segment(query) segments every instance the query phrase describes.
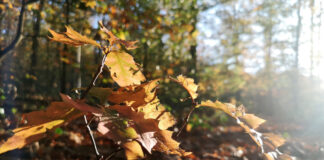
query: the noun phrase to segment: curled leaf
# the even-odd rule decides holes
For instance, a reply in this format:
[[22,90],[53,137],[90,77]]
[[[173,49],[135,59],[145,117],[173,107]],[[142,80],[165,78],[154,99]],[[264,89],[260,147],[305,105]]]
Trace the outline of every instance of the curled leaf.
[[101,48],[100,44],[96,42],[96,41],[89,38],[80,34],[72,29],[71,27],[67,26],[66,27],[66,32],[65,32],[62,34],[60,34],[50,29],[48,29],[51,34],[54,37],[49,37],[49,39],[60,42],[71,45],[75,46],[79,46],[87,44],[90,44],[98,47]]
[[198,85],[194,83],[194,79],[190,78],[187,78],[181,75],[180,75],[176,77],[178,78],[177,79],[180,84],[187,90],[190,95],[192,99],[196,99],[198,96],[197,92],[198,86]]
[[101,21],[99,22],[100,28],[103,32],[107,34],[108,38],[107,40],[110,42],[110,45],[119,44],[123,45],[126,49],[130,50],[132,49],[136,49],[138,46],[135,44],[139,41],[129,41],[123,40],[114,35],[112,32],[105,27],[103,25]]

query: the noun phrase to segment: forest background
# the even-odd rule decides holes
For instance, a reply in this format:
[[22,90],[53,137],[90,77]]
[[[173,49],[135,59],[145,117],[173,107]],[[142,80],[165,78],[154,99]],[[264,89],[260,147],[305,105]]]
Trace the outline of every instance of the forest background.
[[[102,56],[99,49],[90,46],[72,47],[49,40],[48,28],[64,33],[66,24],[86,36],[96,40],[100,40],[98,21],[102,20],[104,25],[122,39],[139,40],[140,47],[131,52],[147,79],[152,79],[183,74],[193,78],[199,84],[200,98],[215,99],[239,105],[243,104],[249,111],[268,120],[263,129],[278,133],[288,139],[287,150],[297,157],[315,159],[323,157],[324,139],[322,135],[324,122],[323,94],[324,66],[323,59],[324,49],[321,45],[324,41],[322,21],[323,5],[321,0],[296,0],[292,1],[276,0],[269,1],[265,0],[163,0],[159,1],[147,0],[113,0],[109,1],[97,0],[29,0],[24,2],[16,0],[3,0],[0,4],[0,135],[6,135],[9,130],[17,127],[17,117],[23,113],[46,108],[52,101],[61,99],[58,93],[75,94],[75,88],[89,84]],[[219,112],[212,112],[208,109],[199,109],[193,113],[186,132],[192,132],[192,136],[200,136],[212,134],[221,127],[229,127],[233,124],[227,116]],[[165,81],[159,91],[161,101],[176,117],[183,118],[190,108],[179,100],[186,100],[186,93],[171,83]],[[112,87],[116,84],[108,77],[109,73],[105,71],[96,84],[103,87]],[[55,134],[70,135],[71,128],[59,128]],[[41,155],[37,149],[32,149],[32,153],[18,152],[23,155],[33,157]],[[217,149],[224,142],[221,140],[211,148]],[[205,150],[199,152],[208,152],[212,157],[213,150]],[[195,133],[203,129],[205,133]],[[203,157],[205,153],[196,153]],[[187,145],[194,145],[190,140]],[[187,139],[193,139],[188,134]]]

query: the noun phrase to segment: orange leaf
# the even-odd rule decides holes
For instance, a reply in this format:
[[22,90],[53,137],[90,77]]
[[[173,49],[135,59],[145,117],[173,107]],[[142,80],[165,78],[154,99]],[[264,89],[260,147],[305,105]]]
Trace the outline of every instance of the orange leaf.
[[153,150],[166,153],[169,154],[176,154],[182,156],[187,156],[191,154],[191,152],[186,152],[180,148],[179,149],[179,145],[180,143],[174,140],[172,137],[173,132],[171,131],[166,130],[162,130],[160,131],[155,133],[156,138],[158,141],[157,145],[153,148]]
[[131,50],[131,49],[135,49],[139,46],[136,46],[136,43],[139,41],[130,41],[122,40],[117,37],[110,31],[105,27],[103,25],[101,21],[100,20],[99,24],[102,31],[107,34],[108,38],[107,40],[110,42],[110,45],[119,44],[123,45],[126,49]]
[[22,116],[27,121],[27,125],[13,130],[14,135],[5,142],[0,146],[0,153],[2,153],[15,149],[21,148],[30,143],[37,141],[46,136],[46,132],[50,131],[62,125],[66,122],[68,122],[82,115],[79,111],[73,108],[68,104],[64,102],[54,102],[44,111],[37,111],[28,113]]
[[155,94],[158,83],[157,83],[159,79],[157,79],[137,86],[133,86],[123,87],[120,88],[116,91],[112,92],[108,99],[109,101],[115,104],[119,104],[124,103],[129,104],[129,106],[131,106],[136,109],[138,107],[152,101],[156,96]]
[[100,44],[93,40],[87,37],[80,34],[72,29],[71,27],[67,26],[66,27],[66,32],[62,34],[57,33],[54,31],[50,29],[48,29],[50,33],[51,33],[53,37],[48,37],[52,40],[60,42],[71,45],[76,46],[84,45],[86,44],[90,44],[98,47],[101,48]]
[[122,146],[125,150],[125,154],[127,159],[130,160],[139,159],[144,158],[144,154],[142,149],[140,145],[137,141],[130,141],[132,142],[127,142],[122,145]]

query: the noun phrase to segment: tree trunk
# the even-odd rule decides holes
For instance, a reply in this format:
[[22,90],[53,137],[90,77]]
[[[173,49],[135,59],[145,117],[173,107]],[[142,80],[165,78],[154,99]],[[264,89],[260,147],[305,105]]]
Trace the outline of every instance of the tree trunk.
[[33,25],[33,32],[32,43],[32,47],[31,64],[31,73],[34,74],[35,65],[36,67],[37,65],[37,54],[39,43],[38,44],[38,39],[40,31],[40,29],[41,23],[40,25],[41,17],[41,12],[43,8],[44,2],[44,0],[40,0],[39,9],[39,10],[34,12],[36,12],[36,20],[34,24]]
[[[66,62],[62,61],[62,65],[61,78],[61,91],[62,93],[66,93],[66,78],[67,66]],[[69,0],[66,0],[66,14],[65,12],[66,17],[65,21],[65,25],[68,25],[69,23],[69,18],[70,8],[70,4]],[[67,53],[68,49],[66,44],[64,44],[64,52]],[[66,58],[65,54],[64,56],[63,54],[63,58]]]
[[313,42],[314,36],[313,37],[314,31],[314,0],[310,0],[310,6],[309,6],[311,11],[311,15],[310,24],[311,22],[310,30],[311,34],[310,35],[310,44],[311,42],[310,47],[310,72],[311,80],[313,80],[313,76],[314,64],[314,49],[313,51],[314,46]]

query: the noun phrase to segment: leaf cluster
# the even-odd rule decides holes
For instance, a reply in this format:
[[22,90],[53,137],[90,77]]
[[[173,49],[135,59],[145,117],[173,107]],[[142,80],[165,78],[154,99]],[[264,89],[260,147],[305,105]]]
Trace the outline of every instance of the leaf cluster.
[[[110,44],[104,47],[97,42],[78,33],[70,27],[66,27],[67,31],[61,34],[49,29],[49,31],[52,35],[51,40],[75,46],[90,44],[100,48],[104,54],[103,64],[109,69],[111,78],[119,85],[118,89],[94,87],[96,78],[101,72],[102,66],[92,82],[83,94],[82,99],[73,99],[67,95],[61,94],[62,102],[52,102],[50,106],[44,111],[37,111],[25,114],[23,118],[24,123],[23,126],[14,130],[14,135],[0,145],[0,154],[14,149],[21,148],[46,136],[47,133],[62,125],[70,123],[73,120],[85,114],[90,114],[97,120],[98,124],[97,131],[113,141],[125,150],[125,156],[129,159],[133,159],[144,158],[146,152],[150,154],[154,151],[182,156],[189,156],[191,153],[184,150],[179,147],[180,143],[174,139],[173,131],[167,130],[176,124],[176,119],[166,109],[161,103],[157,95],[157,90],[162,79],[156,79],[148,82],[130,54],[123,50],[123,47],[128,50],[137,49],[136,41],[128,41],[120,39],[100,23],[101,31],[106,34],[105,40]],[[246,113],[243,106],[236,107],[230,104],[223,103],[218,101],[213,102],[209,100],[198,103],[196,100],[198,96],[197,90],[199,86],[190,78],[180,75],[176,78],[169,77],[170,80],[182,86],[188,93],[192,102],[192,109],[185,118],[185,122],[177,134],[178,137],[189,119],[192,112],[198,107],[205,106],[220,110],[234,118],[237,122],[251,137],[261,149],[267,159],[274,159],[278,157],[290,157],[280,152],[276,149],[286,141],[279,136],[272,133],[261,133],[256,130],[265,120],[254,115]],[[100,101],[96,106],[88,104],[87,95],[97,97]]]

